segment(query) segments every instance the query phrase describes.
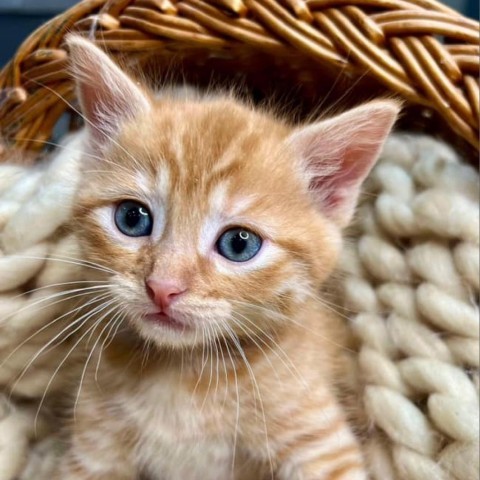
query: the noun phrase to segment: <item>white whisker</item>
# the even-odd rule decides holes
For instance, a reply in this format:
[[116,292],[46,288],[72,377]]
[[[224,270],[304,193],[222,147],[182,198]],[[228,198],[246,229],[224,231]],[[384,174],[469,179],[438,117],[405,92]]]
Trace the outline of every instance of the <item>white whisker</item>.
[[235,302],[260,311],[271,318],[275,319],[279,319],[285,322],[289,322],[301,328],[323,340],[331,344],[341,348],[346,351],[355,353],[346,346],[334,341],[330,338],[323,335],[317,331],[310,328],[294,319],[293,317],[284,315],[280,312],[266,308],[261,306],[243,302],[229,300],[232,302]]
[[53,261],[57,261],[63,263],[85,267],[100,271],[105,273],[114,274],[118,274],[118,272],[107,267],[94,262],[84,260],[73,257],[63,256],[39,256],[27,255],[13,254],[9,257],[12,258],[38,260]]
[[[295,378],[299,381],[303,388],[309,388],[307,383],[297,368],[288,355],[269,333],[262,330],[252,321],[247,317],[237,312],[234,313],[259,330],[260,334],[254,332],[251,328],[243,324],[234,318],[232,318],[236,323],[255,344],[259,348],[274,371],[277,373],[270,360],[268,353],[263,350],[262,347],[247,333],[249,332],[257,338],[264,345],[278,358],[293,376]],[[262,337],[263,334],[276,348],[274,348],[266,341]],[[280,352],[284,357],[280,356]],[[249,331],[245,331],[246,328]]]
[[[62,360],[53,373],[45,389],[43,394],[36,414],[35,421],[35,433],[36,431],[36,427],[38,415],[39,415],[44,402],[50,387],[58,373],[69,357],[77,347],[90,332],[93,328],[97,327],[95,322],[94,325],[90,326],[80,337],[73,346],[67,353]],[[99,306],[98,308],[91,311],[89,316],[85,319],[81,326],[85,325],[86,322],[96,314],[99,313],[112,304],[116,300],[112,300],[102,305],[98,311]]]
[[[125,319],[126,315],[126,307],[123,307],[120,311],[115,321],[113,321],[109,330],[106,335],[104,340],[100,348],[100,352],[98,358],[94,377],[96,382],[98,383],[98,374],[102,357],[103,352],[110,344],[113,340],[121,323]],[[112,338],[109,337],[113,330]],[[102,330],[101,334],[104,332]]]
[[98,306],[92,311],[90,311],[83,315],[78,319],[68,325],[63,329],[56,335],[35,354],[21,372],[10,389],[10,395],[12,394],[18,384],[24,376],[28,370],[38,357],[47,350],[50,345],[54,344],[56,340],[64,334],[66,330],[68,330],[76,324],[80,324],[76,328],[65,337],[57,346],[59,345],[82,327],[88,320],[92,314],[97,309],[103,307],[103,303],[102,305]]
[[237,448],[238,437],[238,433],[240,418],[240,398],[239,389],[238,378],[236,370],[236,365],[233,359],[228,342],[225,337],[224,333],[220,331],[220,333],[224,341],[224,344],[227,350],[227,353],[230,359],[231,364],[234,377],[235,390],[236,394],[236,413],[234,433],[233,452],[232,458],[231,473],[233,479],[234,474],[236,454]]
[[[24,340],[12,351],[9,354],[0,364],[1,369],[9,359],[22,347],[36,336],[62,319],[77,312],[81,310],[92,303],[92,302],[97,301],[99,298],[98,296],[86,303],[55,318],[39,329],[34,332],[28,337]],[[97,293],[98,292],[87,292],[81,293],[66,298],[48,305],[41,307],[38,311],[49,306],[79,297]],[[110,294],[106,293],[100,297],[101,300]],[[16,314],[23,310],[22,309],[16,312]]]
[[86,284],[93,283],[108,283],[107,280],[76,280],[78,281],[63,282],[45,285],[41,287],[34,288],[17,295],[10,298],[13,300],[25,296],[30,295],[35,292],[56,287],[64,286],[69,285]]
[[[104,332],[108,327],[117,317],[112,317],[114,318],[109,320],[101,331],[98,337],[90,351],[81,374],[80,381],[76,397],[73,410],[74,420],[76,419],[76,410],[80,397],[82,387],[87,369],[91,358],[97,346],[101,339],[101,337]],[[104,319],[117,309],[119,308],[119,305],[115,305],[105,313],[102,314],[99,319],[95,322],[94,327],[91,332],[89,339],[90,339],[93,334]],[[91,341],[87,340],[87,344]]]
[[270,451],[268,429],[266,419],[265,411],[263,401],[258,383],[255,376],[252,368],[239,341],[238,337],[228,324],[225,323],[224,326],[230,333],[230,338],[231,338],[239,353],[243,360],[249,374],[252,384],[254,388],[254,397],[256,397],[255,391],[257,392],[260,405],[261,413],[263,418],[265,435],[266,447],[272,480],[273,480],[274,476],[273,460],[272,460]]

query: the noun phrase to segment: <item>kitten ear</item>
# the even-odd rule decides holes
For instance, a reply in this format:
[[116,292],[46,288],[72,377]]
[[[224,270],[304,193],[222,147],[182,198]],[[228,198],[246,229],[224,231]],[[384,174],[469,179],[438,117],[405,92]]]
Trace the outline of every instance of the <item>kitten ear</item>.
[[309,187],[321,211],[343,228],[348,224],[353,214],[362,183],[377,160],[383,144],[395,121],[401,105],[394,101],[375,101],[353,109],[334,118],[305,127],[294,132],[288,139],[289,144],[300,158],[305,173],[309,181]]
[[104,144],[117,133],[121,123],[149,110],[151,105],[148,97],[107,55],[90,41],[78,35],[70,35],[66,40],[70,53],[71,68],[82,112],[86,118],[87,129],[92,140],[99,145]]

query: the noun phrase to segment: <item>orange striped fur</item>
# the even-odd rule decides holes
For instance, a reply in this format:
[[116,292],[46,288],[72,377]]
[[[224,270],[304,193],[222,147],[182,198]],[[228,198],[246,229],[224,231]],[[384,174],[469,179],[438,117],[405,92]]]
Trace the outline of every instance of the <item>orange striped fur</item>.
[[[85,172],[72,227],[81,239],[86,259],[108,267],[115,273],[99,272],[98,279],[109,280],[111,296],[119,307],[93,331],[89,357],[76,404],[70,449],[58,468],[57,480],[135,479],[141,473],[158,480],[260,480],[268,477],[283,480],[365,480],[363,456],[339,398],[339,386],[351,373],[348,354],[349,338],[344,322],[318,294],[334,268],[341,245],[341,229],[349,220],[362,179],[368,173],[399,108],[392,102],[373,102],[338,121],[339,135],[332,136],[336,122],[300,129],[229,97],[153,96],[126,78],[107,56],[85,41],[75,37],[70,40],[74,73],[87,122]],[[144,282],[151,277],[174,280],[188,287],[171,306],[171,315],[186,327],[179,331],[144,320],[145,312],[152,306]],[[259,255],[243,265],[228,261],[215,250],[215,240],[227,227],[244,226],[264,238]],[[129,198],[148,206],[155,223],[149,237],[129,238],[116,231],[113,219],[116,205]],[[364,150],[369,156],[363,168],[360,162],[340,167],[336,156],[363,155]],[[321,178],[317,139],[327,138],[324,163],[331,177]],[[362,145],[349,145],[347,137],[355,138],[358,129]],[[342,121],[351,124],[351,131],[345,133]],[[325,192],[308,191],[312,183]]]

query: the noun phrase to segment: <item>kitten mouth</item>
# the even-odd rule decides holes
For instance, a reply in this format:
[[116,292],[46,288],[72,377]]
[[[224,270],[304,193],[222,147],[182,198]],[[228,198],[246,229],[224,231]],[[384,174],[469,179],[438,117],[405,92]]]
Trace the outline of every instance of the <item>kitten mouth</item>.
[[156,313],[148,314],[145,318],[150,322],[156,325],[172,329],[176,331],[183,331],[187,329],[187,326],[183,323],[175,319],[163,312],[158,312]]

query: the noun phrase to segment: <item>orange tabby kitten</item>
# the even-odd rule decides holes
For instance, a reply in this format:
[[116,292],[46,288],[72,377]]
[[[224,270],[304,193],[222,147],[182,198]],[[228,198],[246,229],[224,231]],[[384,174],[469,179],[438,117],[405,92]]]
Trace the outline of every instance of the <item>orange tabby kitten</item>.
[[393,101],[374,101],[331,119],[298,128],[226,96],[156,96],[137,85],[94,45],[78,37],[70,37],[69,44],[78,95],[86,121],[85,178],[78,197],[74,223],[87,259],[103,264],[112,272],[98,278],[108,280],[116,314],[98,323],[93,335],[96,342],[82,378],[70,448],[58,468],[57,479],[135,479],[141,475],[160,480],[211,480],[276,478],[286,480],[358,480],[367,478],[362,454],[335,393],[337,384],[349,373],[344,371],[346,338],[341,319],[323,306],[316,293],[334,268],[341,245],[341,230],[352,216],[361,184],[373,165],[399,110]]

